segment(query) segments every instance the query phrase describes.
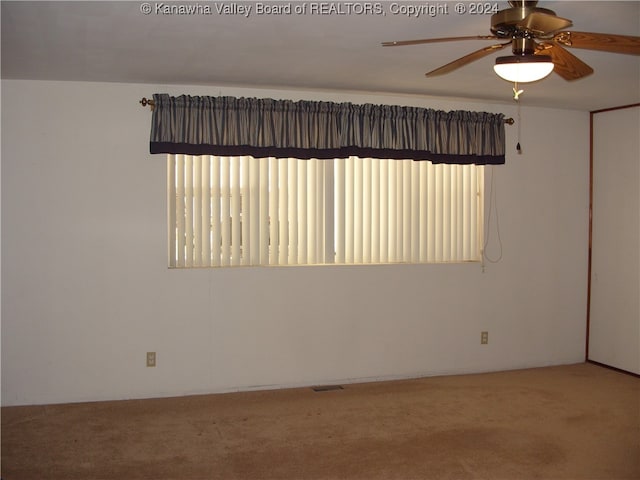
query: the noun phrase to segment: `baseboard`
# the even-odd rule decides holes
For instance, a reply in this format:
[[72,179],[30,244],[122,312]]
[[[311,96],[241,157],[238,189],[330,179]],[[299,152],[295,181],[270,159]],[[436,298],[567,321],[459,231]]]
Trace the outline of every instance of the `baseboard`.
[[625,374],[638,378],[640,378],[640,374],[639,374],[629,371],[615,367],[592,360],[588,359],[587,358],[586,362],[621,373]]

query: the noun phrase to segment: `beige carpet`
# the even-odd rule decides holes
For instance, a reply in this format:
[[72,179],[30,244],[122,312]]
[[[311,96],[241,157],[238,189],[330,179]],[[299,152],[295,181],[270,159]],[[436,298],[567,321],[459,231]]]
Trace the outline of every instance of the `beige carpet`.
[[487,374],[427,378],[414,380],[350,385],[341,390],[314,392],[311,388],[160,399],[9,408],[2,408],[2,480],[194,479],[640,479],[640,379],[591,364],[574,365]]

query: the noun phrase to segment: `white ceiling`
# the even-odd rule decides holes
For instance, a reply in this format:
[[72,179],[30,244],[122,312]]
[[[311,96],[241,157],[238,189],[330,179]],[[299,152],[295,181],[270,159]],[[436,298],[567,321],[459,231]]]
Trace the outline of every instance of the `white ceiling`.
[[[455,2],[381,1],[383,14],[309,14],[312,1],[265,2],[271,5],[306,5],[307,14],[257,15],[255,2],[201,0],[174,4],[210,6],[212,15],[169,15],[140,13],[143,1],[34,2],[28,1],[2,1],[2,78],[197,85],[227,85],[295,89],[332,90],[437,96],[510,102],[512,85],[498,78],[493,72],[495,53],[442,77],[426,78],[424,73],[480,48],[498,42],[477,40],[399,47],[381,47],[381,41],[489,34],[490,15],[455,14]],[[573,53],[596,69],[594,75],[570,83],[553,74],[545,80],[524,87],[523,104],[586,110],[592,110],[640,102],[640,56],[572,49]],[[573,21],[573,30],[640,36],[640,1],[541,1],[539,5]],[[442,10],[435,16],[409,17],[391,12],[391,3],[403,5],[432,5]],[[251,15],[218,14],[216,8],[252,5]],[[501,9],[508,6],[506,1],[487,2]],[[343,11],[347,11],[349,2],[333,3]],[[151,7],[173,3],[150,0]],[[358,6],[371,5],[375,2],[359,2]]]

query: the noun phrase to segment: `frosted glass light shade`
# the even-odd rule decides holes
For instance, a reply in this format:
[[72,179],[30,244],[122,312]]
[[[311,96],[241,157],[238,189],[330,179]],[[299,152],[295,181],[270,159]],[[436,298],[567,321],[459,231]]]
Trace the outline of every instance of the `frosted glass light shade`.
[[551,57],[544,55],[522,55],[520,56],[514,55],[510,56],[498,57],[494,66],[494,70],[496,74],[507,81],[521,83],[533,82],[544,78],[552,72],[554,67]]

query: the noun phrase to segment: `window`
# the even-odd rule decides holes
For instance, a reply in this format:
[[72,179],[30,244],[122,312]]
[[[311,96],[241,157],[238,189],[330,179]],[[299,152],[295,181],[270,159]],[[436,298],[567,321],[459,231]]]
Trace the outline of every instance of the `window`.
[[192,267],[262,265],[357,264],[459,262],[481,261],[483,211],[484,167],[475,165],[433,164],[427,161],[391,160],[352,157],[332,160],[311,160],[241,157],[168,155],[169,261],[171,267]]

